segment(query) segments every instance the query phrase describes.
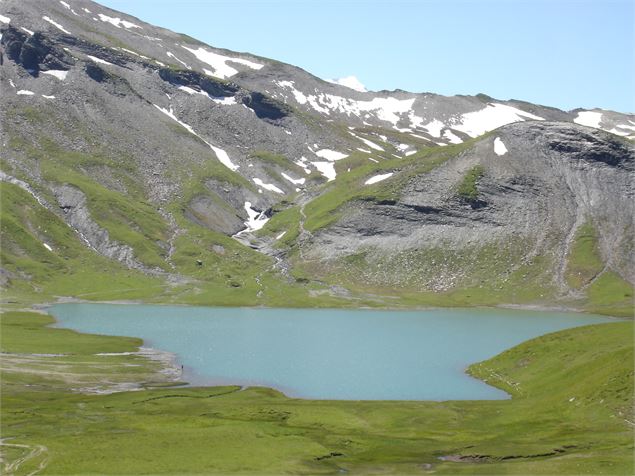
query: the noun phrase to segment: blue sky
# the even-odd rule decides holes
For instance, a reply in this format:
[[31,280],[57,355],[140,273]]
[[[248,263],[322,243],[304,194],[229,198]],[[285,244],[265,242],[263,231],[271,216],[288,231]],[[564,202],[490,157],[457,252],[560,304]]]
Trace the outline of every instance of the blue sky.
[[500,99],[514,98],[565,109],[597,107],[635,113],[635,0],[447,0],[443,1],[325,0],[249,0],[100,0],[103,5],[128,13],[148,22],[190,35],[213,46],[252,53],[296,65],[322,78],[335,78],[354,75],[370,90],[401,89],[416,92],[431,92],[448,95],[485,93]]

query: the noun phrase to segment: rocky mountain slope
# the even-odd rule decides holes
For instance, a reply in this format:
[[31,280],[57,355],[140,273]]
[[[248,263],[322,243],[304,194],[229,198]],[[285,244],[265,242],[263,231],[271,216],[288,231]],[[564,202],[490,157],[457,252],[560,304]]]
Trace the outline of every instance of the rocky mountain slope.
[[365,91],[322,80],[296,67],[265,58],[218,49],[86,0],[61,1],[5,0],[0,3],[1,69],[2,282],[8,299],[48,299],[55,296],[114,299],[136,297],[166,301],[242,304],[346,305],[553,303],[611,313],[631,313],[633,273],[634,116],[603,110],[565,111],[515,100],[501,102],[485,95],[448,97],[399,91]]

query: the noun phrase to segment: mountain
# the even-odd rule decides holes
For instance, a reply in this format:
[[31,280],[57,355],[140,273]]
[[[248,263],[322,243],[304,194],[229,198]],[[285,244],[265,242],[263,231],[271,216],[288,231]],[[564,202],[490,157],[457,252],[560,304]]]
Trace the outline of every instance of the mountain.
[[86,0],[60,1],[4,0],[0,5],[2,160],[2,264],[0,279],[6,299],[43,301],[63,297],[91,299],[141,299],[165,302],[256,305],[369,305],[376,306],[532,304],[564,306],[613,314],[632,315],[634,210],[635,116],[599,109],[566,111],[516,100],[500,101],[485,95],[453,97],[401,91],[368,91],[353,77],[327,82],[297,67],[262,57],[219,49]]

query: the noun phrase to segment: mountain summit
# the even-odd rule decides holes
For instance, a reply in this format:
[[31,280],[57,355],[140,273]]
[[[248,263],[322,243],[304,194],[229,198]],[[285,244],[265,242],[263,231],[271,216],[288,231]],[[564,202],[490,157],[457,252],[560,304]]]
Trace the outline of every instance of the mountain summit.
[[633,253],[635,116],[604,110],[563,111],[518,100],[500,101],[485,95],[448,97],[427,93],[367,91],[354,76],[327,82],[293,66],[257,56],[215,48],[190,37],[163,29],[87,0],[60,1],[4,0],[0,5],[2,160],[2,284],[9,298],[69,296],[90,299],[140,298],[192,303],[294,305],[555,304],[608,313],[629,313],[635,273]]

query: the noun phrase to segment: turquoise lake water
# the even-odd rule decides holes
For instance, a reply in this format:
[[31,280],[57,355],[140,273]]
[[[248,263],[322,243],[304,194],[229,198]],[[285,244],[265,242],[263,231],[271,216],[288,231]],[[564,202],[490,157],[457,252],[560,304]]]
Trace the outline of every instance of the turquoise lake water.
[[230,308],[89,304],[60,304],[49,309],[59,326],[89,333],[141,337],[144,345],[175,353],[184,370],[184,379],[194,385],[220,385],[231,384],[273,387],[292,397],[319,399],[369,400],[431,400],[506,399],[507,394],[465,374],[467,365],[484,360],[528,339],[551,332],[581,325],[612,321],[605,317],[565,313],[478,309],[401,311]]

